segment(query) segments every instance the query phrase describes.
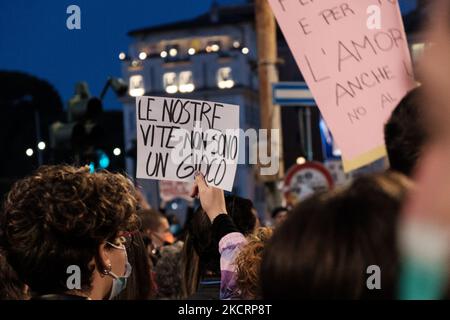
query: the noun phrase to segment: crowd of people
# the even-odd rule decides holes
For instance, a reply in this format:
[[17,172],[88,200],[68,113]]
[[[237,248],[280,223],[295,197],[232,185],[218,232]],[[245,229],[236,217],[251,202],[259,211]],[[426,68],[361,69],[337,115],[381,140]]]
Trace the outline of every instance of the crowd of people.
[[[448,265],[450,249],[450,136],[448,128],[450,121],[450,80],[449,45],[450,33],[447,15],[439,14],[429,32],[429,36],[435,44],[418,70],[421,83],[401,100],[386,123],[384,133],[390,168],[385,172],[358,177],[347,186],[311,196],[292,208],[275,208],[272,213],[273,225],[263,226],[251,200],[232,195],[225,195],[223,191],[208,185],[201,173],[196,173],[192,191],[192,198],[198,198],[199,206],[190,213],[183,231],[174,236],[167,216],[141,203],[142,195],[131,180],[122,174],[103,171],[91,173],[88,167],[75,167],[66,165],[42,166],[29,176],[16,182],[4,200],[0,215],[0,299],[74,300],[91,299],[145,300],[152,299],[385,299],[424,298],[446,299],[448,293]],[[379,270],[378,285],[369,285],[368,279],[372,273],[368,270]],[[450,12],[441,8],[437,12]]]

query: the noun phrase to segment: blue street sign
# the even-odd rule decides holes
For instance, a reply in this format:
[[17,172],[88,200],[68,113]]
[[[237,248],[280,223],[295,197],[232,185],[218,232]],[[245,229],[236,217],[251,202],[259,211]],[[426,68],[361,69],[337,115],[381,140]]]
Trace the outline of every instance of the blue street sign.
[[311,92],[305,82],[279,82],[277,83],[273,83],[272,85],[273,103],[283,106],[317,106]]

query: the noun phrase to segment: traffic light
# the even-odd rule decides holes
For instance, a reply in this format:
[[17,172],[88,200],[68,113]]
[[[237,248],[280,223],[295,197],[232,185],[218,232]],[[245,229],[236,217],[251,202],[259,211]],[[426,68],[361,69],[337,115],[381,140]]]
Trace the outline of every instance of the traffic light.
[[50,137],[51,147],[54,152],[55,162],[73,162],[77,165],[92,165],[95,169],[100,168],[105,168],[109,166],[109,159],[103,150],[105,134],[101,121],[103,110],[102,102],[99,98],[90,96],[87,84],[79,82],[76,86],[75,96],[69,101],[67,113],[67,123],[57,122],[52,124],[50,130]]

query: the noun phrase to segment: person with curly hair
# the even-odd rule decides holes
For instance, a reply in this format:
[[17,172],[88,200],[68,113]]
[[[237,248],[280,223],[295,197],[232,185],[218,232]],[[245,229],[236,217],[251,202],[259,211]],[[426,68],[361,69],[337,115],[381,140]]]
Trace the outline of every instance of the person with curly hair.
[[257,229],[254,233],[247,237],[247,242],[241,249],[234,262],[236,269],[236,284],[240,294],[240,298],[248,300],[261,299],[262,297],[260,285],[260,267],[265,246],[268,241],[271,237],[273,232],[271,228],[263,227]]
[[28,285],[34,299],[91,299],[95,300],[112,298],[118,295],[126,285],[126,280],[131,271],[126,252],[126,240],[128,233],[136,228],[136,203],[134,187],[130,180],[120,174],[115,174],[105,171],[90,174],[88,167],[77,168],[63,165],[41,167],[29,176],[15,183],[6,198],[0,224],[0,244],[8,261],[23,282]]
[[156,299],[181,299],[182,295],[181,288],[181,261],[183,246],[183,242],[178,241],[173,244],[162,247],[160,252],[161,256],[154,270],[155,272],[155,278],[157,286],[157,292]]

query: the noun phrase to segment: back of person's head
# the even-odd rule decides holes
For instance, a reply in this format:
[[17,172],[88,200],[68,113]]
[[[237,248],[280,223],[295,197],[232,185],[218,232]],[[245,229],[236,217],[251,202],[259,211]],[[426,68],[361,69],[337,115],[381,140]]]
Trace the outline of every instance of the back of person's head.
[[287,207],[278,207],[274,208],[271,212],[271,218],[274,219],[279,215],[285,213],[289,211]]
[[402,173],[408,176],[411,176],[420,157],[425,144],[428,140],[428,130],[426,130],[423,101],[422,97],[423,93],[421,87],[418,87],[409,92],[400,102],[394,110],[384,128],[384,137],[391,169]]
[[17,274],[9,264],[4,255],[0,252],[0,300],[23,300],[28,298],[27,289],[26,285],[19,279]]
[[260,284],[260,269],[263,252],[266,244],[272,235],[272,229],[265,227],[259,228],[252,234],[247,237],[248,242],[244,245],[235,260],[237,281],[235,281],[240,292],[240,296],[245,299],[257,299],[262,298]]
[[[349,299],[394,298],[398,272],[399,257],[396,245],[396,228],[402,203],[409,189],[410,183],[408,179],[399,173],[389,172],[382,175],[359,177],[346,189],[313,196],[301,203],[291,211],[285,223],[277,229],[266,247],[261,268],[261,273],[263,297],[267,299]],[[377,265],[381,270],[381,290],[369,290],[366,283],[368,277],[367,268],[372,265]]]
[[[106,172],[89,173],[89,167],[76,168],[69,166],[60,165],[56,166],[43,166],[29,176],[15,183],[6,198],[0,224],[0,246],[4,248],[7,259],[22,281],[30,287],[30,291],[40,294],[58,294],[67,292],[68,266],[79,266],[81,292],[91,292],[94,270],[101,271],[107,268],[100,263],[104,259],[99,254],[107,242],[115,244],[121,232],[134,228],[136,204],[133,183],[123,175]],[[116,265],[109,265],[115,270]]]
[[271,217],[273,221],[274,227],[276,227],[278,226],[286,220],[289,209],[285,207],[277,207],[273,209],[271,213]]
[[157,287],[157,298],[162,299],[180,299],[182,295],[181,292],[181,259],[183,246],[182,242],[178,241],[172,245],[164,246],[160,251],[161,256],[154,270]]
[[150,230],[156,232],[161,225],[162,224],[162,220],[167,218],[164,215],[157,211],[153,209],[140,209],[137,213],[139,217],[140,221],[140,231],[143,232]]
[[[211,227],[211,222],[203,209],[200,206],[193,214],[190,221],[187,224],[187,229],[183,252],[182,262],[183,278],[183,297],[189,296],[196,292],[200,278],[204,277],[206,274],[220,276],[220,257],[217,240],[213,238]],[[254,213],[252,200],[250,200],[235,196],[225,196],[227,212],[234,222],[238,230],[245,235],[247,235],[254,231],[257,222],[257,218]]]

